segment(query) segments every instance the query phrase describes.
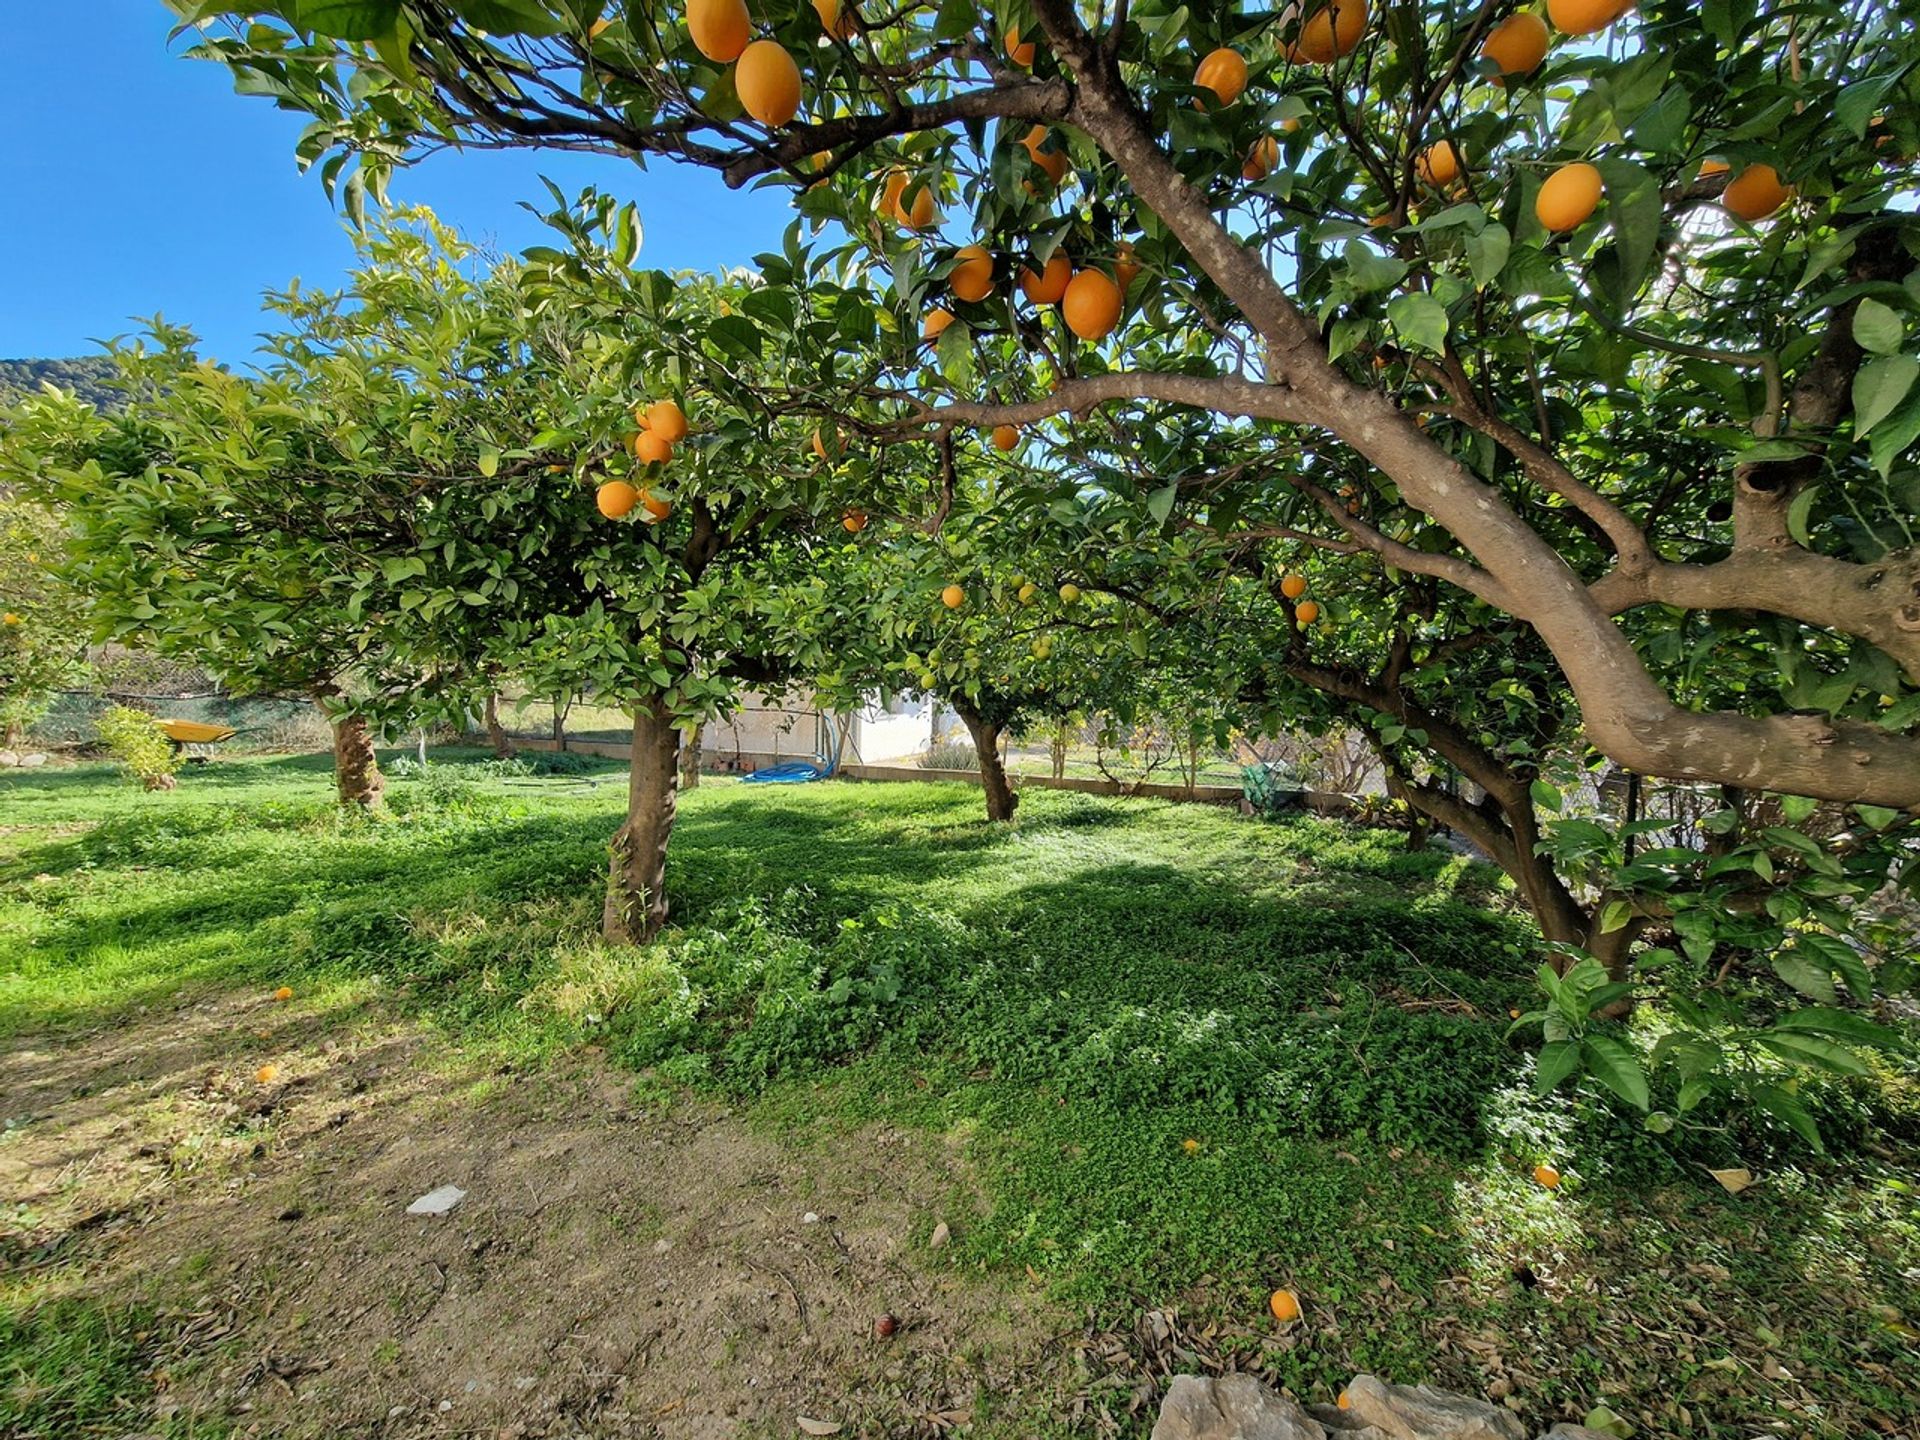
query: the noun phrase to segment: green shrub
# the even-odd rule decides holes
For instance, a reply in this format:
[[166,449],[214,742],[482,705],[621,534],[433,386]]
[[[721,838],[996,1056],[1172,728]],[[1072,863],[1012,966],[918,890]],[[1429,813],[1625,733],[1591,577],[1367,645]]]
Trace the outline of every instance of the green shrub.
[[149,712],[117,705],[107,709],[96,721],[98,735],[112,758],[130,777],[138,780],[149,790],[171,789],[182,758],[161,729],[156,718]]

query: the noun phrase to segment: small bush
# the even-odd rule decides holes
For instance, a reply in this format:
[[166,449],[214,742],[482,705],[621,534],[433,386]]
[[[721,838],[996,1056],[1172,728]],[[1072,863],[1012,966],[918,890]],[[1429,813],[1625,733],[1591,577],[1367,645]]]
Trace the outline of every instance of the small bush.
[[155,717],[147,712],[123,706],[112,706],[97,719],[97,731],[110,756],[130,777],[138,780],[149,790],[172,789],[182,758],[166,737]]
[[970,770],[978,769],[979,759],[976,747],[967,739],[949,739],[931,747],[918,760],[919,767],[929,769]]

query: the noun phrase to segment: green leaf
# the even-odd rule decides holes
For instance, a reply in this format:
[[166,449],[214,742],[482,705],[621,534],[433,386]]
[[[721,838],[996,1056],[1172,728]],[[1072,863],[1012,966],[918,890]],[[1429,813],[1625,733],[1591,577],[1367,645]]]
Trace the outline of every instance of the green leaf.
[[521,34],[542,37],[563,33],[567,26],[544,6],[531,0],[453,0],[451,8],[472,26],[494,35]]
[[1867,363],[1855,375],[1852,392],[1855,415],[1855,435],[1862,438],[1877,424],[1896,409],[1920,376],[1920,360],[1910,355],[1884,355]]
[[501,457],[499,450],[495,447],[489,446],[482,450],[478,457],[477,463],[480,474],[484,477],[491,478],[497,474]]
[[1628,1044],[1614,1037],[1605,1035],[1588,1035],[1580,1042],[1587,1070],[1623,1100],[1642,1111],[1649,1109],[1650,1097],[1647,1079],[1637,1054]]
[[1884,831],[1900,819],[1902,812],[1891,808],[1874,805],[1858,804],[1853,808],[1863,821],[1876,831]]
[[1625,927],[1633,916],[1633,906],[1631,902],[1623,900],[1615,900],[1608,903],[1603,909],[1600,921],[1601,933],[1613,933]]
[[1465,250],[1475,287],[1484,287],[1498,277],[1505,267],[1511,252],[1512,238],[1506,227],[1498,223],[1490,223],[1476,233],[1470,233],[1465,239]]
[[1852,326],[1853,339],[1864,349],[1878,355],[1891,354],[1899,350],[1903,336],[1903,327],[1900,317],[1891,307],[1870,297],[1864,297],[1858,303]]
[[1150,494],[1147,503],[1148,512],[1156,525],[1164,525],[1172,512],[1178,493],[1179,486],[1176,482],[1160,488]]
[[1772,967],[1781,980],[1798,992],[1822,1004],[1831,1005],[1837,1001],[1838,995],[1828,968],[1813,961],[1796,948],[1776,951],[1771,960]]
[[1597,167],[1601,172],[1608,209],[1616,235],[1622,272],[1621,294],[1624,301],[1636,296],[1649,271],[1659,239],[1664,212],[1657,177],[1630,161],[1609,157],[1598,160]]
[[1409,266],[1407,262],[1380,254],[1359,239],[1347,241],[1342,254],[1347,266],[1349,281],[1356,293],[1363,294],[1387,289],[1399,283],[1408,272]]
[[295,26],[329,38],[353,41],[368,41],[389,36],[394,32],[401,12],[401,0],[291,0],[286,8],[288,17]]
[[1388,305],[1388,318],[1395,331],[1407,345],[1437,354],[1442,353],[1449,326],[1449,318],[1445,307],[1432,296],[1424,293],[1411,293],[1395,297]]
[[1841,1074],[1864,1076],[1870,1073],[1868,1066],[1849,1049],[1821,1036],[1789,1031],[1758,1036],[1760,1044],[1789,1061]]
[[1784,795],[1781,799],[1782,813],[1790,823],[1799,824],[1809,818],[1818,807],[1818,801],[1814,798],[1795,795]]
[[1560,1040],[1544,1045],[1538,1056],[1534,1086],[1536,1093],[1544,1095],[1556,1087],[1579,1068],[1581,1049],[1579,1042]]
[[1554,786],[1543,780],[1536,779],[1530,785],[1530,795],[1536,805],[1551,812],[1558,813],[1562,807],[1563,799],[1561,792]]
[[1782,1121],[1817,1151],[1825,1152],[1817,1125],[1801,1101],[1788,1090],[1776,1085],[1758,1085],[1753,1092],[1754,1103],[1761,1110]]

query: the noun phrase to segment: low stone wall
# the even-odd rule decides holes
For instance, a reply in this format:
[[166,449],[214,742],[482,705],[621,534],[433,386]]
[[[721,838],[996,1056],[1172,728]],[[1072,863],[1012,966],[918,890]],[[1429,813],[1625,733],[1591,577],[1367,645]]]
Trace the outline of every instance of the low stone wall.
[[[1105,779],[1010,773],[1009,780],[1015,789],[1052,789],[1107,796],[1133,796],[1236,806],[1243,800],[1240,786],[1167,784],[1151,783],[1128,784]],[[853,764],[841,767],[840,776],[851,780],[893,782],[908,781],[942,781],[980,785],[982,780],[976,769],[936,769],[908,766]],[[1343,814],[1354,806],[1353,798],[1332,792],[1300,791],[1301,808],[1320,814]]]
[[[1243,793],[1238,786],[1149,783],[1128,784],[1101,778],[1065,777],[1057,779],[1049,775],[1017,774],[1008,777],[1015,789],[1051,789],[1105,796],[1131,796],[1197,803],[1238,806]],[[982,782],[978,770],[922,768],[916,765],[843,764],[836,778],[864,782],[948,782],[979,786]],[[1302,809],[1322,815],[1347,814],[1356,804],[1354,796],[1305,789],[1298,794]],[[744,754],[736,761],[730,754],[722,765],[705,764],[703,773],[744,773],[780,762],[781,756]],[[629,758],[628,744],[570,739],[565,746],[566,752],[613,759]],[[551,752],[561,749],[549,738],[516,736],[513,742],[517,749]]]

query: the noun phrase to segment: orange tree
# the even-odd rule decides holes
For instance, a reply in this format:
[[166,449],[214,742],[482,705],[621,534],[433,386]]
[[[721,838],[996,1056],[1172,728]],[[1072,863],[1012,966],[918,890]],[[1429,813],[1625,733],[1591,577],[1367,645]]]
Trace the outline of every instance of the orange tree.
[[[1196,408],[1270,436],[1307,432],[1366,460],[1379,509],[1352,516],[1292,486],[1299,521],[1395,566],[1441,579],[1528,626],[1567,677],[1592,744],[1635,771],[1907,808],[1920,802],[1920,753],[1908,694],[1853,693],[1810,714],[1774,695],[1713,709],[1678,701],[1665,666],[1617,618],[1651,606],[1747,616],[1880,649],[1905,687],[1920,676],[1920,574],[1910,544],[1863,558],[1846,544],[1845,520],[1882,521],[1903,502],[1892,478],[1919,428],[1907,216],[1888,205],[1916,145],[1912,27],[1875,8],[1568,4],[1555,29],[1498,5],[1405,4],[1370,13],[1362,0],[1244,16],[1225,8],[1018,0],[989,15],[967,0],[875,12],[795,3],[604,7],[589,0],[377,0],[248,8],[180,0],[188,20],[235,19],[199,47],[235,67],[247,89],[315,115],[302,152],[357,195],[421,149],[453,142],[583,148],[711,165],[734,183],[788,179],[808,215],[841,220],[889,260],[900,295],[917,303],[968,261],[947,310],[974,332],[1019,324],[1006,303],[1016,271],[1067,260],[1049,384],[941,405],[927,423],[1021,422],[1121,401]],[[1677,389],[1723,446],[1707,478],[1728,504],[1707,554],[1686,557],[1657,505],[1660,470],[1620,466],[1610,428],[1653,390]],[[947,228],[980,253],[903,242],[957,203]],[[1445,545],[1412,552],[1395,535],[1403,514],[1433,522]],[[1450,417],[1444,435],[1421,430],[1422,411]]]
[[[1817,836],[1787,823],[1830,866],[1860,828],[1893,840],[1865,847],[1897,860],[1899,813],[1920,805],[1920,569],[1912,533],[1920,391],[1911,218],[1899,201],[1917,147],[1913,31],[1885,10],[1834,5],[1553,5],[1550,24],[1504,5],[1318,3],[1259,15],[1124,1],[861,9],[793,4],[604,7],[558,0],[179,7],[207,27],[200,51],[234,66],[244,87],[315,117],[302,151],[354,206],[392,167],[437,144],[556,145],[708,165],[735,183],[791,183],[804,216],[846,229],[848,256],[889,281],[878,319],[935,339],[893,433],[1040,424],[1057,415],[1151,455],[1161,434],[1205,435],[1259,491],[1258,524],[1321,556],[1334,576],[1421,577],[1451,620],[1416,632],[1389,615],[1306,632],[1297,682],[1354,669],[1397,693],[1396,633],[1416,657],[1483,631],[1539,669],[1542,699],[1606,757],[1635,772],[1830,805],[1863,805]],[[1770,904],[1780,926],[1847,918],[1815,892]],[[1736,850],[1758,885],[1792,840]],[[1442,649],[1423,693],[1442,693],[1461,666]],[[1179,486],[1142,489],[1142,502],[1172,516]],[[1434,732],[1405,724],[1390,744],[1423,744]],[[1591,847],[1553,850],[1570,867],[1591,862]]]
[[[914,447],[939,482],[920,491],[942,494],[933,512],[890,527],[887,537],[852,554],[847,589],[865,597],[840,625],[847,637],[837,645],[847,679],[860,686],[925,692],[953,708],[974,742],[990,822],[1011,820],[1018,800],[1000,756],[1001,741],[1091,710],[1130,710],[1144,690],[1146,616],[1116,597],[1087,591],[1087,560],[1074,546],[1084,529],[1034,505],[1017,465],[990,435],[946,435],[932,448]],[[1078,496],[1076,508],[1098,503]]]
[[835,488],[885,494],[865,459],[829,469],[801,453],[772,394],[840,381],[862,390],[856,334],[837,319],[832,293],[636,269],[639,238],[634,211],[592,194],[551,214],[557,244],[469,276],[470,250],[424,215],[374,231],[348,290],[276,297],[283,325],[258,380],[201,362],[184,332],[157,327],[148,343],[118,350],[134,398],[114,416],[52,398],[27,404],[0,445],[0,473],[57,502],[74,531],[69,571],[104,630],[195,656],[240,689],[295,690],[321,698],[336,717],[336,757],[342,801],[379,803],[372,727],[467,705],[505,679],[522,679],[543,693],[588,690],[634,713],[633,771],[628,817],[614,841],[603,928],[613,940],[650,939],[667,916],[665,876],[680,735],[731,703],[741,685],[780,683],[832,658],[801,625],[827,610],[793,600],[814,551],[848,541]]

